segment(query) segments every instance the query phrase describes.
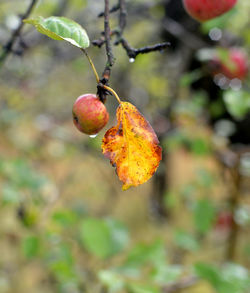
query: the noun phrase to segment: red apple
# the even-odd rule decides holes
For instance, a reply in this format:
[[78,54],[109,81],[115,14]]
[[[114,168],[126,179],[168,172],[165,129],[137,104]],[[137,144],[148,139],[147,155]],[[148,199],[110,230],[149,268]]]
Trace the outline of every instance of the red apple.
[[227,59],[223,58],[223,61],[219,56],[215,56],[212,62],[213,67],[215,68],[214,73],[215,74],[221,73],[229,79],[233,79],[236,78],[241,80],[245,79],[248,73],[248,59],[246,53],[239,48],[233,48],[228,51],[228,57]]
[[90,135],[94,135],[98,133],[107,123],[109,119],[109,115],[104,104],[100,100],[96,95],[92,94],[84,94],[86,95],[79,96],[75,102],[73,106],[73,121],[78,130],[86,134]]
[[189,15],[195,19],[202,22],[205,21],[215,18],[223,14],[231,9],[237,2],[237,0],[183,0],[183,3],[186,10]]

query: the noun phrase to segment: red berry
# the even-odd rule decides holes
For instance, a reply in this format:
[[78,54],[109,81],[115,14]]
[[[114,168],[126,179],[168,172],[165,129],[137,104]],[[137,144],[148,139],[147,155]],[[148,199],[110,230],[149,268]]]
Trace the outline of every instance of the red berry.
[[109,119],[109,115],[104,104],[102,103],[96,95],[92,94],[84,94],[86,95],[79,96],[75,102],[73,106],[73,121],[78,130],[86,134],[91,135],[97,134],[107,123]]
[[221,59],[221,58],[216,56],[212,61],[213,65],[215,65],[214,67],[216,68],[214,73],[217,74],[217,73],[221,73],[229,79],[232,79],[237,78],[241,80],[245,79],[248,73],[248,60],[247,56],[245,52],[238,48],[233,48],[229,50],[228,54],[228,58],[226,61]]
[[215,18],[223,14],[228,11],[236,4],[237,0],[183,0],[183,3],[186,10],[189,15],[195,19],[202,22],[205,21]]
[[233,218],[232,214],[228,211],[221,211],[218,215],[215,224],[215,228],[219,230],[226,230],[230,229],[233,223]]

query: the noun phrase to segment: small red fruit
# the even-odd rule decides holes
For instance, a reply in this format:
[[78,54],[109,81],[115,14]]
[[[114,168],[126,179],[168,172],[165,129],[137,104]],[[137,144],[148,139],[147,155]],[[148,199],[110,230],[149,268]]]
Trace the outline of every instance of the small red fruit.
[[73,106],[73,121],[78,130],[86,134],[90,135],[94,135],[98,133],[107,123],[109,119],[109,114],[106,109],[105,105],[101,102],[97,96],[93,94],[84,94],[86,95],[79,96],[75,102]]
[[221,231],[223,231],[230,230],[230,229],[232,226],[234,220],[232,215],[233,214],[228,211],[221,211],[218,215],[215,224],[215,228]]
[[248,60],[247,56],[245,52],[238,48],[233,48],[228,51],[228,58],[227,60],[223,60],[219,57],[216,56],[212,61],[212,64],[215,69],[214,72],[216,74],[221,73],[229,79],[233,79],[236,78],[241,80],[245,79],[248,73]]
[[205,21],[215,18],[223,14],[231,9],[237,2],[237,0],[183,0],[183,3],[186,10],[189,15],[195,19],[202,22]]

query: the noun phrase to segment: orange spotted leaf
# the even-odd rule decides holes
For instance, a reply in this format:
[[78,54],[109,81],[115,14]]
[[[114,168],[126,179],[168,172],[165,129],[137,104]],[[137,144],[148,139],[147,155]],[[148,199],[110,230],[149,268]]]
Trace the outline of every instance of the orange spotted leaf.
[[125,190],[132,186],[137,186],[145,182],[152,177],[156,170],[161,159],[161,148],[157,137],[153,129],[147,120],[142,115],[135,106],[127,102],[121,102],[116,113],[118,124],[107,131],[103,139],[102,146],[103,154],[110,159],[111,164],[115,167],[119,178],[123,183],[123,190]]

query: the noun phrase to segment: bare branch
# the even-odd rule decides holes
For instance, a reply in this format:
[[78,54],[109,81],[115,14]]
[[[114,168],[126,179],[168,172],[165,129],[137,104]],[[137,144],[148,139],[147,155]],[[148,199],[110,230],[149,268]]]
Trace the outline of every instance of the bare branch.
[[195,50],[206,47],[207,46],[206,42],[205,42],[194,34],[185,29],[182,25],[174,20],[166,17],[163,23],[163,28],[172,35],[179,39],[182,42],[190,48]]
[[170,45],[170,42],[159,43],[151,46],[147,46],[139,48],[134,48],[130,46],[127,40],[123,37],[123,33],[126,26],[127,20],[126,21],[127,13],[125,0],[119,0],[119,2],[116,6],[116,9],[118,6],[120,10],[119,17],[119,24],[117,29],[110,31],[109,24],[109,11],[107,6],[109,3],[105,0],[105,10],[104,14],[105,18],[105,29],[104,33],[101,33],[101,37],[98,39],[91,42],[95,46],[102,47],[106,42],[106,49],[108,57],[108,61],[103,75],[103,78],[106,74],[109,78],[110,72],[110,68],[114,62],[114,56],[113,58],[110,42],[112,35],[116,35],[117,37],[114,45],[119,45],[120,43],[126,51],[129,58],[134,59],[140,54],[149,53],[155,51],[161,51]]
[[134,59],[136,58],[138,54],[143,54],[155,51],[160,51],[166,48],[166,47],[170,45],[170,44],[171,43],[167,42],[156,44],[152,46],[148,46],[136,49],[136,48],[131,47],[125,38],[123,37],[123,33],[126,26],[126,19],[127,13],[125,4],[125,0],[119,0],[120,11],[119,18],[119,28],[117,31],[117,40],[115,43],[115,45],[121,44],[126,51],[129,58]]
[[120,13],[119,18],[119,32],[121,37],[122,35],[124,30],[126,26],[126,19],[127,13],[125,4],[125,0],[119,0]]
[[151,46],[147,46],[139,48],[132,48],[124,38],[120,38],[122,39],[119,41],[123,47],[126,51],[129,58],[134,58],[134,59],[138,56],[136,55],[148,53],[155,51],[160,51],[170,46],[170,44],[169,42],[159,43]]
[[114,57],[112,52],[111,39],[110,33],[109,16],[109,0],[103,0],[105,1],[104,20],[104,31],[106,48],[107,60],[106,66],[103,73],[103,80],[104,78],[107,82],[109,79],[111,71],[111,67],[113,66],[114,62]]
[[[120,7],[119,3],[115,5],[109,10],[109,13],[112,13],[117,11],[121,8]],[[102,12],[98,14],[98,17],[103,17],[105,13],[103,12]]]
[[[105,43],[106,42],[105,37],[105,33],[103,32],[101,32],[101,37],[98,39],[92,41],[92,43],[93,45],[98,47],[101,48]],[[112,30],[110,33],[110,37],[112,37],[112,36],[117,34],[117,30]]]
[[24,25],[23,20],[26,18],[28,18],[36,4],[38,0],[31,0],[31,2],[26,11],[20,18],[20,23],[18,27],[13,32],[9,40],[5,46],[4,45],[3,50],[0,56],[0,64],[2,64],[10,53],[12,52],[12,49],[16,41],[20,35]]

